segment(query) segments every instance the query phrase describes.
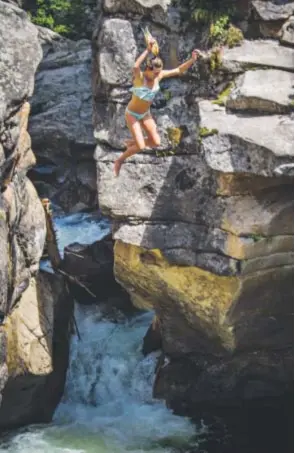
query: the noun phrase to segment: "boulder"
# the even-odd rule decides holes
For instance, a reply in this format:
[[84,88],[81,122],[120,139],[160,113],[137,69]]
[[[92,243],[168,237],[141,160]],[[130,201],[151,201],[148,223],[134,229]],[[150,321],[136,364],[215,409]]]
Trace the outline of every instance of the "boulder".
[[156,12],[157,9],[160,9],[165,12],[167,11],[167,7],[171,4],[171,0],[134,0],[125,2],[125,3],[119,0],[104,0],[104,10],[111,13],[122,12],[129,12],[142,13],[147,11]]
[[235,81],[235,87],[231,92],[226,102],[226,107],[232,110],[243,110],[260,112],[265,113],[283,113],[293,110],[294,87],[293,86],[293,74],[288,72],[272,69],[274,70],[265,70],[247,71]]
[[110,236],[106,236],[101,240],[89,245],[85,245],[77,243],[69,244],[64,250],[64,257],[62,263],[62,267],[64,271],[72,276],[77,277],[84,287],[75,284],[75,298],[84,304],[89,303],[99,303],[106,314],[110,314],[116,308],[126,313],[134,312],[134,308],[130,302],[129,296],[115,280],[113,269],[114,261],[113,242]]
[[171,25],[173,15],[175,19],[175,10],[174,14],[170,12],[172,4],[171,0],[122,0],[104,0],[103,7],[106,13],[116,14],[117,13],[127,15],[133,14],[132,15],[144,17],[148,15],[152,18],[153,22],[165,25]]
[[[0,89],[0,124],[19,108],[23,104],[23,100],[32,95],[34,86],[34,74],[42,56],[41,48],[37,39],[37,31],[35,27],[29,20],[25,12],[14,6],[0,1],[0,21],[1,25],[0,36],[0,46],[1,50],[0,59],[0,70],[1,74]],[[18,33],[10,33],[17,28]],[[22,57],[26,54],[26,58]]]
[[6,314],[18,299],[27,285],[31,277],[35,275],[39,268],[39,261],[42,255],[45,241],[45,218],[43,208],[35,190],[31,182],[27,179],[15,179],[5,192],[3,196],[6,208],[3,214],[8,220],[7,228],[2,229],[1,243],[4,245],[10,236],[9,242],[3,255],[3,262],[7,264],[7,271],[3,270],[3,286],[7,285],[8,291],[5,297],[1,302],[1,308]]
[[49,422],[62,393],[66,374],[68,355],[68,336],[67,332],[72,305],[62,278],[49,274],[41,273],[35,278],[30,279],[28,287],[22,294],[18,304],[7,317],[3,326],[0,331],[0,336],[5,334],[7,345],[7,352],[0,362],[0,368],[7,367],[7,379],[2,395],[2,403],[0,407],[0,430],[21,426],[30,423]]
[[[132,69],[136,54],[136,47],[132,27],[130,21],[114,18],[116,19],[107,19],[102,23],[99,40],[100,50],[98,63],[100,74],[101,82],[111,85],[123,85],[130,84],[131,69]],[[128,52],[124,51],[128,45]]]
[[[77,212],[84,209],[94,208],[97,204],[96,192],[93,188],[95,183],[95,172],[93,172],[92,156],[94,148],[94,142],[92,120],[91,83],[91,48],[89,40],[72,41],[44,28],[38,27],[39,38],[44,50],[44,56],[36,76],[36,86],[32,102],[32,113],[29,124],[29,129],[39,164],[30,175],[36,185],[40,196],[50,198],[52,202],[59,206],[66,212]],[[48,174],[50,169],[50,181],[44,175],[44,170]],[[80,165],[83,169],[83,175],[81,179]]]
[[[208,101],[201,101],[199,105],[200,109],[200,128],[202,144],[205,159],[210,168],[227,173],[237,172],[242,173],[253,173],[258,175],[271,177],[275,175],[274,170],[279,164],[293,162],[293,120],[287,116],[283,118],[279,115],[243,116],[233,113],[228,113],[223,107],[215,105]],[[231,99],[228,104],[231,105]]]
[[251,1],[255,11],[255,12],[259,18],[265,21],[272,21],[285,20],[292,16],[294,11],[294,3],[292,2],[286,3],[282,3],[282,4],[270,1],[256,0]]
[[[200,355],[187,358],[166,359],[163,365],[159,369],[154,387],[154,397],[166,400],[167,406],[175,409],[177,413],[194,416],[200,414],[221,413],[223,420],[228,417],[229,411],[239,408],[248,415],[245,421],[248,428],[249,410],[252,406],[253,413],[267,405],[270,410],[272,405],[276,403],[280,397],[293,394],[290,385],[290,381],[293,371],[293,358],[290,350],[274,351],[269,354],[264,350],[254,351],[245,351],[238,356],[216,359],[212,357]],[[269,396],[266,401],[265,397],[266,392]],[[265,437],[262,442],[265,446]]]
[[281,32],[281,28],[284,23],[289,17],[293,15],[294,11],[294,3],[290,2],[291,3],[281,3],[268,1],[254,0],[252,4],[254,12],[254,17],[258,23],[260,32],[262,37],[267,38],[272,38],[279,39]]
[[294,16],[291,16],[283,25],[281,29],[279,34],[280,40],[281,43],[292,47],[294,46]]
[[292,264],[265,269],[254,269],[246,274],[234,276],[222,276],[203,270],[199,267],[171,265],[159,249],[149,250],[116,240],[114,269],[116,278],[129,293],[134,304],[141,309],[154,308],[161,325],[163,351],[171,357],[183,354],[213,354],[220,356],[245,350],[256,350],[262,348],[274,348],[286,345],[292,329],[291,315],[292,311]]
[[294,63],[293,59],[294,55],[293,49],[280,46],[280,44],[271,40],[253,40],[255,41],[244,40],[240,46],[224,50],[222,65],[223,70],[236,73],[241,72],[246,69],[263,66],[264,67],[281,69],[292,72],[294,68]]

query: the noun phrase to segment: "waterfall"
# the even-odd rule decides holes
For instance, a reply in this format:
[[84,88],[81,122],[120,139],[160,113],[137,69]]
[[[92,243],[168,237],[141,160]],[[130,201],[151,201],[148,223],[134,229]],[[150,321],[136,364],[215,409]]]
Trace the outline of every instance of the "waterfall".
[[[168,453],[184,451],[183,448],[189,445],[197,445],[197,433],[204,433],[205,427],[196,428],[187,418],[177,416],[167,409],[163,402],[153,399],[152,394],[156,354],[143,357],[141,350],[142,340],[152,319],[153,313],[144,313],[128,319],[123,317],[118,320],[111,320],[103,317],[98,306],[86,306],[76,305],[75,312],[81,336],[81,342],[76,336],[72,336],[69,368],[64,395],[51,424],[34,426],[19,431],[0,444],[0,453],[144,453]],[[60,248],[71,242],[91,243],[99,239],[110,231],[106,221],[99,222],[88,215],[76,215],[66,218],[56,219]]]

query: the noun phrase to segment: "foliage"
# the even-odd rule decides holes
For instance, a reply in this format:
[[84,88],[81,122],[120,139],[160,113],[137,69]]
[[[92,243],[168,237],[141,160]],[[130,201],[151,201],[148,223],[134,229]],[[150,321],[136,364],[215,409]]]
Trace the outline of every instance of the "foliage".
[[211,22],[210,27],[210,37],[212,41],[217,42],[221,42],[225,40],[226,30],[226,28],[229,22],[229,17],[226,13],[225,15],[222,15],[216,19],[217,20]]
[[85,24],[87,20],[85,12],[85,5],[83,0],[28,0],[24,2],[24,9],[28,12],[32,22],[37,25],[49,28],[54,31],[73,39],[85,37]]
[[225,16],[232,17],[235,13],[235,0],[190,0],[190,8],[192,11],[192,15],[196,22],[206,24],[217,21],[220,17]]
[[172,128],[167,128],[167,131],[168,137],[171,142],[173,147],[178,146],[181,140],[183,134],[183,130],[180,128],[174,127]]
[[209,129],[205,127],[201,127],[203,128],[200,128],[199,132],[199,136],[203,138],[213,135],[218,134],[218,130],[216,129]]
[[243,39],[243,34],[241,30],[233,25],[232,21],[236,13],[236,9],[234,0],[190,0],[190,6],[192,9],[192,16],[197,23],[209,26],[209,43],[212,45],[219,45],[224,44],[233,47],[239,44]]
[[211,44],[224,44],[231,48],[240,44],[244,37],[242,31],[231,23],[230,22],[230,17],[226,14],[221,16],[213,22],[211,22],[210,27],[209,36]]
[[162,92],[164,97],[167,102],[172,98],[172,94],[170,90],[166,89],[165,88]]
[[175,155],[177,150],[176,149],[177,147],[180,143],[184,132],[182,127],[168,127],[167,130],[168,139],[170,140],[172,147],[173,148],[166,151],[167,150],[156,150],[156,156],[159,157],[167,157],[173,155]]
[[214,49],[213,49],[210,55],[210,71],[213,72],[219,68],[221,66],[222,62],[222,53],[220,49],[218,48]]
[[225,106],[226,101],[231,91],[234,86],[234,82],[230,82],[224,90],[218,95],[217,99],[212,101],[213,104],[216,104],[221,106]]
[[227,31],[226,44],[227,44],[229,48],[235,47],[235,46],[239,45],[244,38],[242,31],[238,28],[230,24],[230,25]]
[[250,238],[252,239],[254,243],[256,243],[266,238],[260,234],[256,233],[253,233],[249,235],[249,239]]

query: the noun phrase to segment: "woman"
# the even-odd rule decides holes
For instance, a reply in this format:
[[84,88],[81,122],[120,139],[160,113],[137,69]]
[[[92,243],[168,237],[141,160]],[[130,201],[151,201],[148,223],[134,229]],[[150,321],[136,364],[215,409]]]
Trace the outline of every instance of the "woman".
[[[150,107],[155,96],[160,89],[159,82],[163,79],[169,77],[177,76],[184,73],[187,69],[191,67],[198,57],[198,50],[192,51],[192,58],[173,70],[164,70],[162,61],[158,56],[148,60],[144,72],[141,72],[140,67],[147,57],[153,46],[155,40],[151,39],[146,50],[142,53],[136,61],[133,68],[133,76],[134,84],[131,90],[133,94],[125,112],[125,117],[127,125],[132,135],[133,140],[126,140],[127,150],[115,161],[114,168],[115,175],[118,176],[123,162],[129,157],[148,147],[158,147],[160,144],[160,137],[157,130],[156,124],[150,113]],[[144,137],[142,127],[147,134],[147,138]]]

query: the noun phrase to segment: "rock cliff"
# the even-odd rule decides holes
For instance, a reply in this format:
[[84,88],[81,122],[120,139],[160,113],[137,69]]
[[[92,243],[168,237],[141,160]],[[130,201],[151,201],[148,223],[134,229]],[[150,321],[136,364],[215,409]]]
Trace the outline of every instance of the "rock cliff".
[[116,278],[128,292],[137,307],[155,310],[162,348],[164,361],[160,362],[154,391],[157,397],[164,398],[171,407],[186,411],[204,402],[221,405],[236,404],[256,398],[281,396],[289,389],[292,381],[293,244],[293,50],[284,35],[287,23],[292,22],[293,4],[283,5],[259,1],[247,2],[242,22],[246,39],[238,46],[225,49],[222,61],[215,69],[200,61],[184,77],[163,82],[160,94],[152,110],[161,136],[161,158],[153,150],[133,156],[124,163],[119,178],[113,176],[113,162],[124,148],[124,141],[129,135],[124,123],[124,110],[129,97],[128,90],[131,85],[131,71],[135,56],[144,49],[140,26],[147,25],[158,40],[166,67],[175,66],[202,42],[201,32],[183,19],[181,5],[176,2],[164,1],[143,2],[139,0],[127,2],[105,0],[101,17],[94,38],[94,109],[98,188],[100,208],[113,220],[113,236],[116,241],[114,266]]
[[[30,22],[24,12],[15,6],[0,1],[0,189],[0,248],[1,252],[0,275],[0,430],[27,423],[49,420],[61,394],[66,371],[68,339],[67,328],[69,312],[63,280],[38,272],[46,235],[45,215],[41,202],[33,185],[26,175],[28,171],[36,162],[31,146],[31,139],[27,129],[30,106],[28,99],[33,93],[35,72],[42,57],[42,51],[38,39],[38,31]],[[64,319],[63,333],[58,333],[57,326]],[[52,387],[50,397],[46,396],[48,387]],[[63,302],[64,312],[59,311]]]
[[40,196],[49,197],[51,201],[65,212],[76,212],[97,207],[96,173],[93,158],[95,143],[93,134],[92,115],[91,64],[91,46],[89,40],[72,41],[42,27],[38,27],[38,37],[43,49],[43,57],[36,75],[34,94],[32,98],[32,110],[29,123],[29,130],[34,146],[34,151],[37,157],[37,164],[31,172],[30,176],[34,182]]

